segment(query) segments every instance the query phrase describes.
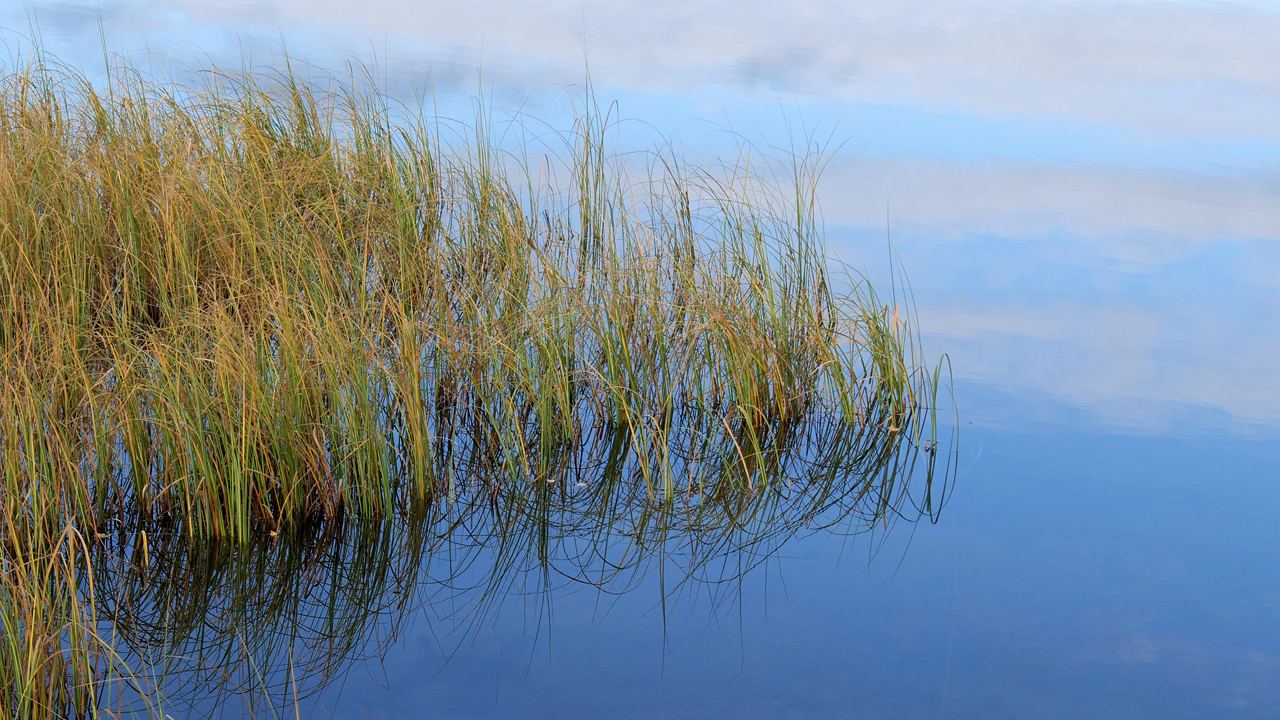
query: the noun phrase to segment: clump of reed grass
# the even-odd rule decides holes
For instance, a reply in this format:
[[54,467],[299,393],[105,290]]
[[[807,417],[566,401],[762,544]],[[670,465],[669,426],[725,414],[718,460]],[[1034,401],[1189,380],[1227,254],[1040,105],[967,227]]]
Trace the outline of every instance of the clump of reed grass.
[[[608,153],[608,119],[588,98],[573,129],[553,136],[560,152],[505,152],[489,142],[486,124],[455,133],[430,115],[396,103],[360,80],[311,82],[292,72],[206,73],[188,84],[149,77],[122,62],[96,80],[40,57],[0,76],[0,447],[5,629],[0,684],[11,699],[0,715],[90,713],[95,668],[111,651],[90,636],[94,603],[82,593],[90,569],[81,546],[117,526],[240,543],[356,516],[381,517],[469,497],[506,498],[506,508],[548,508],[527,498],[604,493],[592,532],[612,533],[622,521],[687,529],[693,537],[715,504],[751,511],[720,530],[770,516],[759,508],[806,498],[814,520],[823,508],[884,520],[910,503],[933,515],[940,367],[925,367],[905,313],[830,266],[824,256],[814,188],[821,158],[795,158],[791,189],[783,191],[748,162],[696,170],[674,153],[653,153],[646,164]],[[789,476],[779,460],[817,426],[837,441],[811,450],[830,461],[827,474]],[[601,481],[568,488],[587,456],[603,461]],[[923,492],[909,496],[906,483],[923,451]],[[520,536],[545,555],[551,535]]]
[[[399,500],[449,493],[446,457],[455,435],[464,432],[526,482],[553,480],[561,452],[581,440],[584,423],[629,427],[636,448],[664,442],[675,410],[693,409],[719,416],[750,445],[767,424],[796,422],[821,409],[896,446],[931,443],[929,418],[937,380],[915,363],[905,320],[858,284],[838,295],[823,255],[809,186],[789,202],[771,194],[747,168],[701,174],[660,156],[643,182],[634,181],[620,160],[606,156],[601,116],[587,113],[564,139],[571,152],[560,192],[528,171],[516,178],[483,134],[450,146],[426,117],[407,114],[361,85],[341,85],[323,94],[294,75],[212,74],[194,88],[148,79],[127,67],[115,68],[104,88],[46,61],[0,79],[0,284],[0,345],[4,352],[0,444],[12,498],[38,479],[64,488],[67,514],[95,529],[107,517],[180,516],[193,533],[235,538],[346,509],[388,513]],[[652,493],[671,493],[674,481],[659,464],[645,471]]]

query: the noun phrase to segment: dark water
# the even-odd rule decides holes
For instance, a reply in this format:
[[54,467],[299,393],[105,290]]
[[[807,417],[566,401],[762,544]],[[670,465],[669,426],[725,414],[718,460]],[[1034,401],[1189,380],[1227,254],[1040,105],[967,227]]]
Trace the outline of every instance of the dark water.
[[[882,284],[890,278],[887,232],[911,281],[927,350],[951,356],[961,423],[960,473],[941,519],[851,538],[823,533],[786,542],[769,560],[730,584],[694,583],[662,605],[662,576],[653,571],[616,596],[569,584],[546,596],[521,585],[477,616],[463,594],[420,592],[414,613],[397,612],[394,581],[328,623],[368,624],[334,664],[321,692],[275,714],[326,717],[1258,718],[1280,717],[1280,270],[1280,50],[1280,12],[1266,3],[967,0],[953,2],[740,4],[716,3],[444,3],[373,0],[361,3],[101,2],[102,23],[110,47],[194,62],[233,62],[240,50],[285,46],[324,68],[377,54],[390,84],[404,91],[430,72],[442,107],[471,96],[478,63],[496,107],[519,105],[554,124],[563,119],[586,52],[597,93],[644,122],[623,131],[622,145],[672,131],[707,157],[731,150],[740,131],[765,149],[790,146],[809,129],[842,142],[824,177],[823,201],[831,252]],[[41,3],[35,5],[48,50],[91,64],[99,51],[96,3]],[[5,8],[0,26],[25,31],[22,9]],[[221,709],[230,718],[242,708],[233,697]]]

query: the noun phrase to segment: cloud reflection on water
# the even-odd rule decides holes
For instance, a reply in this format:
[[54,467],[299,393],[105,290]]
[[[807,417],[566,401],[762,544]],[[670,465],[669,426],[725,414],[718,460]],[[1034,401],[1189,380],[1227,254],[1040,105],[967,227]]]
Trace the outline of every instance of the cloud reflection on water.
[[[1143,433],[1197,434],[1206,432],[1271,433],[1280,425],[1280,370],[1272,360],[1280,350],[1280,328],[1262,320],[1280,315],[1280,224],[1275,213],[1278,184],[1274,178],[1159,173],[1119,167],[1068,168],[1024,163],[994,163],[976,167],[901,158],[836,160],[828,178],[826,217],[834,229],[836,251],[855,263],[883,256],[886,215],[914,288],[929,348],[950,353],[959,379],[1023,396],[1047,398],[1066,407],[1038,418],[1069,424],[1067,409],[1085,410],[1088,424]],[[970,406],[971,419],[1009,428],[1026,415],[1002,403],[999,408]]]
[[[1280,14],[1242,3],[1194,2],[969,0],[856,3],[803,0],[779,7],[759,2],[518,2],[487,0],[464,3],[370,0],[355,4],[339,0],[266,0],[210,3],[191,0],[127,0],[100,4],[110,28],[169,41],[164,32],[188,32],[194,27],[223,31],[225,37],[278,39],[282,33],[294,44],[365,57],[371,46],[397,48],[431,60],[437,72],[453,69],[469,80],[480,63],[511,81],[536,87],[580,81],[585,53],[599,83],[652,91],[682,91],[709,83],[859,102],[903,102],[955,108],[982,114],[1015,114],[1070,118],[1136,128],[1231,139],[1247,135],[1280,137],[1275,111],[1279,108]],[[36,3],[45,28],[66,36],[96,30],[97,3]],[[2,20],[13,28],[21,10],[11,8]]]

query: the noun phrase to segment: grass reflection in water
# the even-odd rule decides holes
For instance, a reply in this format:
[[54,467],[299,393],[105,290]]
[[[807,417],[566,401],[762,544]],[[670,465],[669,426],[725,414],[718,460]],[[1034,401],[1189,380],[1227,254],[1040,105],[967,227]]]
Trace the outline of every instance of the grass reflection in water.
[[[144,559],[138,535],[114,536],[94,556],[96,603],[101,631],[121,657],[121,667],[146,668],[146,675],[126,672],[102,699],[113,712],[146,711],[148,701],[181,713],[198,704],[202,713],[217,703],[230,717],[240,712],[264,716],[287,712],[335,680],[358,659],[373,657],[397,638],[403,621],[419,609],[441,626],[435,636],[460,645],[515,596],[536,604],[532,615],[548,620],[555,591],[575,586],[622,594],[661,571],[660,605],[694,589],[715,607],[735,600],[740,580],[793,536],[815,531],[863,532],[919,509],[898,472],[850,442],[858,435],[843,424],[815,419],[801,432],[780,431],[760,457],[770,482],[758,491],[722,475],[741,474],[741,460],[731,440],[699,447],[696,461],[717,470],[699,478],[710,493],[687,488],[669,502],[649,495],[638,472],[607,452],[625,431],[599,431],[559,482],[520,485],[502,481],[483,465],[453,500],[421,503],[401,516],[331,521],[276,537],[258,536],[244,543],[201,540],[158,528],[150,534]],[[702,437],[694,417],[685,438]]]
[[803,154],[780,167],[752,161],[697,168],[670,150],[630,159],[608,153],[608,117],[588,98],[573,129],[502,150],[489,141],[489,124],[455,125],[399,106],[366,83],[281,73],[206,73],[197,86],[150,78],[122,63],[97,82],[41,58],[0,78],[0,521],[1,717],[60,717],[136,711],[154,714],[212,692],[233,693],[269,713],[315,689],[393,636],[408,608],[425,604],[475,624],[513,587],[545,594],[565,582],[622,592],[659,566],[668,569],[667,595],[691,581],[722,588],[799,531],[834,525],[849,531],[937,512],[953,456],[939,452],[937,404],[942,366],[925,367],[908,316],[825,259],[814,193],[822,158]]

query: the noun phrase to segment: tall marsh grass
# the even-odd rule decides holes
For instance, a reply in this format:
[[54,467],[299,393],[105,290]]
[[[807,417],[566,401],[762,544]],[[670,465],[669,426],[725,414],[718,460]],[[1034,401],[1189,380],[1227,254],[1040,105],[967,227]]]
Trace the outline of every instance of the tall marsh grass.
[[[490,143],[487,124],[455,125],[394,102],[364,81],[309,81],[292,72],[204,73],[185,85],[120,64],[94,79],[41,58],[0,76],[0,567],[4,640],[0,644],[0,718],[94,714],[103,667],[117,667],[110,643],[98,638],[91,545],[126,531],[138,563],[153,562],[147,532],[237,544],[299,533],[350,517],[381,518],[463,503],[518,514],[585,501],[597,535],[629,522],[721,537],[790,502],[811,525],[855,517],[884,522],[909,506],[931,515],[938,511],[938,425],[939,366],[925,365],[905,311],[826,261],[814,195],[821,157],[793,157],[784,183],[749,162],[693,168],[672,151],[629,157],[609,152],[608,117],[587,98],[573,128],[512,151]],[[531,532],[500,537],[536,554],[553,536]],[[820,472],[787,472],[800,446]],[[923,485],[907,492],[919,458]],[[582,481],[584,463],[599,471]]]

